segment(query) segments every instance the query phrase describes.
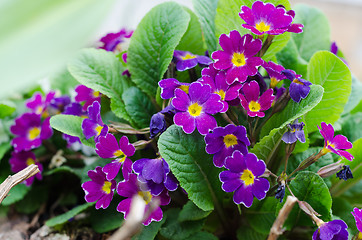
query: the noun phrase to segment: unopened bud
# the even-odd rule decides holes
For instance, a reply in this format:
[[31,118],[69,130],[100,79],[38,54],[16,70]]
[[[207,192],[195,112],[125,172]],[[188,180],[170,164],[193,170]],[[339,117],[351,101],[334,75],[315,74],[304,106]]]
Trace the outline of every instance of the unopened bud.
[[298,204],[301,210],[303,210],[307,215],[314,216],[312,215],[318,216],[322,216],[314,210],[307,202],[303,201],[298,201]]
[[339,171],[336,175],[340,180],[342,179],[346,181],[347,180],[351,178],[353,178],[352,172],[349,166],[350,165],[344,165],[342,170]]
[[340,162],[342,161],[338,161],[338,162],[330,164],[319,169],[317,173],[320,177],[325,178],[329,177],[329,176],[333,175],[341,170],[342,170],[343,166]]

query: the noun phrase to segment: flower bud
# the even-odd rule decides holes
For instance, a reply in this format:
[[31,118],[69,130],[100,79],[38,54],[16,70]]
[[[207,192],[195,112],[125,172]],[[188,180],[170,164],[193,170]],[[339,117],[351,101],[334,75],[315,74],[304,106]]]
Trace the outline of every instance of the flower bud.
[[319,169],[317,173],[320,177],[325,178],[326,178],[340,171],[343,167],[339,160],[338,162],[330,164]]

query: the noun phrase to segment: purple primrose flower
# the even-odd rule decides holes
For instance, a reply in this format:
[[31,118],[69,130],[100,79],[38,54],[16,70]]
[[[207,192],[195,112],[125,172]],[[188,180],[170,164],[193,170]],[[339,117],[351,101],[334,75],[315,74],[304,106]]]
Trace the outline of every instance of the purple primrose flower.
[[209,57],[205,56],[197,55],[191,53],[187,51],[185,51],[175,50],[174,53],[173,57],[176,64],[176,69],[179,71],[184,71],[193,68],[198,64],[204,65],[208,65],[212,63],[212,61]]
[[119,49],[118,50],[118,45],[123,42],[127,39],[131,37],[133,33],[133,31],[128,31],[124,28],[119,31],[120,32],[114,33],[109,33],[105,36],[100,39],[100,43],[101,41],[103,44],[103,46],[99,48],[103,49],[107,51],[112,51],[117,50],[120,52],[123,50]]
[[106,175],[107,180],[114,179],[123,165],[123,170],[122,168],[123,175],[126,179],[129,174],[125,174],[131,171],[130,170],[132,165],[132,161],[127,157],[133,156],[135,152],[135,147],[131,144],[126,136],[122,136],[119,141],[119,145],[113,134],[108,133],[104,136],[100,136],[98,141],[96,144],[96,148],[95,150],[98,155],[103,158],[117,158],[103,167],[103,171]]
[[9,163],[13,172],[16,173],[24,169],[30,165],[33,164],[37,165],[40,171],[40,172],[24,181],[26,185],[26,186],[30,186],[33,182],[36,177],[38,180],[42,180],[42,176],[41,174],[43,170],[43,167],[41,163],[37,162],[35,154],[31,152],[22,151],[20,152],[12,152],[11,157],[9,160]]
[[65,95],[59,97],[55,97],[50,101],[49,110],[50,115],[54,115],[62,113],[65,109],[65,107],[71,103],[71,100],[69,96]]
[[355,219],[356,225],[359,232],[358,236],[359,238],[357,239],[362,239],[362,209],[354,208],[352,212],[351,212]]
[[168,124],[167,123],[172,121],[172,119],[176,111],[172,105],[170,105],[168,106],[159,112],[155,114],[151,117],[150,126],[150,138],[154,138],[157,134],[164,132],[167,128]]
[[31,110],[32,113],[35,113],[39,115],[42,115],[43,118],[45,118],[49,116],[47,109],[52,100],[55,96],[55,91],[51,91],[47,94],[46,95],[44,99],[42,95],[42,94],[38,92],[34,93],[32,97],[28,100],[27,100],[25,104],[27,108]]
[[235,126],[230,124],[225,127],[218,127],[213,130],[212,133],[208,133],[205,137],[206,149],[207,154],[214,154],[213,158],[213,162],[216,167],[223,167],[225,164],[225,160],[227,156],[232,156],[233,152],[237,150],[244,154],[244,155],[248,153],[247,145],[249,147],[250,142],[247,136],[246,129],[244,126]]
[[175,97],[172,101],[172,104],[176,110],[178,110],[174,117],[174,123],[178,126],[182,126],[184,132],[188,134],[192,133],[196,129],[203,135],[207,134],[211,130],[217,127],[217,122],[211,115],[217,113],[221,111],[224,105],[220,100],[220,96],[216,94],[211,93],[211,87],[208,85],[203,85],[199,82],[195,82],[190,85],[189,90],[189,95],[180,89],[175,89]]
[[282,66],[274,63],[275,62],[270,61],[267,63],[263,63],[262,66],[264,67],[268,74],[270,79],[270,86],[271,88],[275,88],[280,81],[285,79],[286,78],[284,74],[282,74],[282,71],[286,69]]
[[[132,199],[133,195],[138,195],[142,197],[146,204],[145,213],[147,212],[150,206],[149,203],[157,198],[160,202],[160,205],[168,205],[170,201],[170,198],[167,191],[163,191],[159,196],[153,196],[150,191],[144,189],[144,182],[143,184],[137,180],[137,175],[132,173],[129,175],[129,179],[118,183],[117,188],[117,192],[120,196],[127,197],[119,203],[117,207],[117,211],[124,213],[124,218],[126,219],[131,207]],[[163,215],[161,208],[158,206],[149,216],[148,218],[144,220],[143,224],[147,226],[153,221],[159,221],[162,219]]]
[[247,153],[249,154],[243,155],[240,151],[235,151],[231,157],[227,157],[225,161],[225,167],[230,170],[221,172],[219,176],[222,183],[222,189],[226,192],[234,192],[233,201],[237,204],[243,204],[248,208],[252,205],[254,196],[259,200],[265,198],[266,193],[269,189],[270,185],[268,180],[259,176],[264,174],[266,167],[264,161],[258,160],[255,154]]
[[12,146],[13,144],[15,152],[24,151],[28,151],[35,148],[39,147],[41,145],[42,141],[51,137],[53,133],[53,131],[49,123],[50,118],[46,118],[42,123],[41,120],[41,116],[35,113],[24,113],[24,114],[15,119],[15,124],[10,127],[10,132],[17,136],[11,142]]
[[215,68],[221,70],[226,70],[227,74],[226,79],[228,84],[232,84],[234,81],[245,82],[248,76],[257,74],[258,70],[257,69],[264,61],[259,57],[254,57],[254,55],[258,53],[262,46],[262,41],[259,39],[253,39],[252,35],[248,34],[241,37],[240,33],[235,30],[230,32],[229,36],[225,34],[222,34],[219,39],[219,43],[223,50],[216,51],[212,54],[212,58],[217,62],[213,63]]
[[256,81],[252,81],[249,83],[244,84],[242,90],[245,94],[239,94],[239,99],[240,97],[241,104],[243,107],[247,112],[248,116],[253,117],[257,116],[260,117],[264,117],[265,115],[264,111],[268,110],[270,108],[275,97],[273,95],[273,89],[271,89],[271,88],[267,90],[259,97],[260,89],[258,84]]
[[301,78],[301,75],[297,75],[293,70],[283,70],[282,72],[291,82],[289,89],[290,96],[292,100],[299,103],[301,99],[305,99],[308,95],[310,91],[310,85],[312,85],[312,83],[308,81]]
[[353,157],[353,155],[346,151],[342,150],[343,149],[349,149],[353,147],[352,143],[348,141],[346,137],[342,135],[338,135],[334,136],[334,130],[332,125],[330,124],[327,125],[325,122],[321,122],[321,127],[318,126],[318,128],[325,141],[324,147],[321,151],[322,155],[324,155],[329,152],[332,152],[347,159],[348,160],[352,161]]
[[170,171],[169,165],[167,163],[163,158],[149,159],[144,158],[138,160],[133,163],[132,168],[134,172],[138,174],[138,180],[142,182],[147,183],[148,188],[149,188],[152,195],[157,196],[162,192],[165,188],[170,191],[173,191],[177,189],[177,181]]
[[348,233],[347,229],[348,227],[346,223],[344,221],[340,220],[335,220],[328,222],[324,222],[319,225],[317,230],[314,233],[312,239],[315,240],[347,240],[348,238]]
[[286,143],[289,144],[291,144],[297,141],[298,139],[301,143],[305,143],[305,135],[303,129],[303,128],[305,124],[303,122],[299,123],[297,118],[292,124],[288,124],[288,131],[282,136],[282,140]]
[[189,88],[190,84],[188,83],[184,83],[180,82],[176,79],[172,78],[167,78],[169,79],[164,79],[158,82],[161,89],[161,98],[164,99],[169,99],[174,97],[175,95],[175,90],[178,88],[182,90],[187,94],[189,93]]
[[75,101],[80,102],[84,102],[83,109],[83,110],[87,110],[88,108],[88,106],[92,105],[94,101],[100,102],[101,98],[101,93],[85,86],[83,85],[79,85],[75,88],[75,92],[77,93],[75,97]]
[[88,202],[93,202],[97,201],[95,208],[97,209],[101,208],[106,209],[109,205],[113,197],[116,186],[116,181],[114,180],[108,181],[104,172],[103,172],[101,167],[97,166],[95,170],[88,171],[88,175],[92,181],[88,181],[82,184],[82,187],[85,193],[85,200]]
[[92,105],[88,107],[87,113],[88,111],[89,118],[84,119],[82,123],[82,130],[84,135],[86,139],[88,139],[94,136],[95,136],[95,142],[97,142],[99,137],[101,136],[105,136],[108,132],[108,126],[104,124],[101,118],[100,110],[101,108],[100,104],[98,101],[94,101]]
[[[332,53],[337,56],[338,56],[338,49],[339,49],[336,43],[337,42],[333,42],[331,43],[331,47],[330,49],[331,53]],[[346,60],[344,58],[340,57],[339,58],[348,66],[348,64]]]
[[251,10],[248,6],[242,6],[239,14],[240,18],[244,20],[246,24],[242,24],[243,27],[251,30],[253,34],[259,35],[263,35],[264,33],[272,35],[279,35],[287,31],[289,32],[300,33],[302,32],[303,24],[292,24],[295,13],[293,10],[287,11],[282,7],[276,7],[270,3],[264,3],[261,1],[257,1],[252,4]]

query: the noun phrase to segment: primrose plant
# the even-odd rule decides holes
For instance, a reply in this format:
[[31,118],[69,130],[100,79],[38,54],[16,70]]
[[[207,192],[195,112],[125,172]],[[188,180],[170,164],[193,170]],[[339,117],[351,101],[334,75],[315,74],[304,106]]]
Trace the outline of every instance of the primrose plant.
[[[147,14],[133,32],[125,29],[101,38],[101,47],[84,49],[68,65],[68,72],[81,84],[74,87],[74,99],[54,91],[45,94],[36,93],[26,102],[27,112],[16,118],[10,130],[14,137],[11,143],[14,148],[10,160],[11,170],[17,172],[31,164],[37,164],[46,177],[50,177],[57,171],[81,172],[81,187],[84,191],[82,210],[94,205],[97,211],[91,209],[92,225],[104,220],[104,211],[113,222],[104,232],[128,224],[145,225],[141,232],[130,232],[129,236],[136,234],[141,239],[185,239],[189,238],[214,239],[342,239],[362,239],[361,183],[362,173],[359,169],[362,145],[359,119],[362,111],[358,90],[362,85],[352,77],[344,56],[329,38],[329,27],[325,17],[319,10],[305,5],[297,5],[293,11],[288,0],[265,1],[199,0],[194,2],[194,12],[173,2],[159,4]],[[54,154],[55,134],[61,134],[66,143],[62,150],[75,154],[82,164],[76,166],[64,161],[52,168],[38,149],[44,146]],[[43,180],[40,173],[26,181],[26,185],[34,184],[34,179]],[[67,223],[50,221],[50,226]],[[141,198],[141,207],[135,203]]]

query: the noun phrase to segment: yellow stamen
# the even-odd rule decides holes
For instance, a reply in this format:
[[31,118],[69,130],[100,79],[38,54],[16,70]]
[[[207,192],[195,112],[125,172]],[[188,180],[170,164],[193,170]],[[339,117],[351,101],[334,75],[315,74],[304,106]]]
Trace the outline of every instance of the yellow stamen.
[[194,55],[192,55],[188,53],[184,56],[180,58],[184,59],[183,60],[193,59],[197,57]]
[[26,161],[26,163],[28,166],[32,164],[35,164],[35,162],[33,158],[28,158]]
[[111,190],[111,187],[112,183],[108,181],[105,181],[103,187],[102,185],[102,189],[106,194],[110,194]]
[[266,22],[262,21],[260,22],[257,24],[256,24],[255,28],[259,31],[263,33],[264,32],[269,31],[270,27],[270,26],[266,24],[264,23]]
[[98,125],[95,129],[97,132],[97,136],[100,135],[101,132],[103,128],[102,126]]
[[142,197],[146,204],[149,204],[151,202],[152,198],[152,196],[150,192],[146,191],[147,192],[143,191],[139,191],[138,194],[141,198]]
[[252,101],[249,103],[249,110],[253,112],[258,112],[261,108],[260,104],[258,102]]
[[43,111],[43,107],[41,106],[39,106],[37,107],[35,112],[37,113],[35,114],[41,114]]
[[179,88],[185,92],[187,95],[189,92],[189,86],[185,85],[181,85],[177,88]]
[[100,96],[100,92],[98,91],[93,91],[93,93],[92,93],[94,98],[98,98]]
[[277,78],[271,77],[270,80],[271,80],[270,85],[271,88],[275,88],[279,82],[279,80],[275,79]]
[[362,232],[359,232],[357,238],[357,240],[362,240]]
[[253,174],[250,170],[246,169],[245,169],[242,174],[240,178],[240,179],[244,181],[244,185],[246,186],[250,185],[254,183],[254,178],[255,178]]
[[302,82],[297,79],[295,79],[294,78],[293,83],[296,83],[300,85],[304,85]]
[[238,138],[234,135],[232,134],[228,134],[225,136],[224,137],[223,141],[225,145],[227,148],[238,144],[237,139]]
[[33,140],[39,137],[41,131],[40,128],[36,127],[34,127],[30,129],[28,135],[29,140]]
[[235,52],[232,57],[232,60],[231,60],[234,65],[238,67],[243,66],[247,63],[246,62],[245,57],[243,53],[239,53]]
[[191,116],[196,117],[200,115],[202,110],[202,105],[201,107],[198,103],[194,103],[188,107],[188,110]]
[[225,99],[225,95],[226,95],[224,91],[221,89],[219,91],[213,92],[219,95],[220,96],[222,101],[226,100]]

